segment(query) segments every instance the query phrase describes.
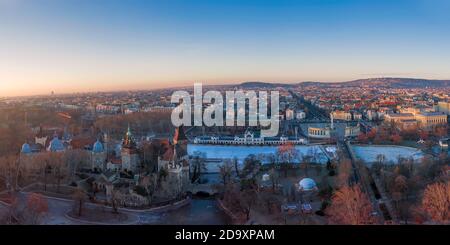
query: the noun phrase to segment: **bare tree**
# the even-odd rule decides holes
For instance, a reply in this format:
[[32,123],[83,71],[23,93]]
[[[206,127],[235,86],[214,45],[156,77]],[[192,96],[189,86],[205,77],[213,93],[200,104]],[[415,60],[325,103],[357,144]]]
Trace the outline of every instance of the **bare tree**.
[[11,155],[0,158],[0,181],[3,181],[8,190],[13,191],[15,191],[17,187],[17,181],[19,173],[19,162],[17,157],[13,155]]
[[86,193],[82,190],[79,188],[77,188],[73,194],[72,199],[73,197],[74,203],[74,213],[75,215],[75,211],[79,217],[82,216],[82,212],[85,200],[86,200]]
[[342,159],[339,164],[338,168],[337,183],[338,187],[341,188],[349,185],[350,175],[351,177],[352,166],[351,161],[348,159]]
[[68,175],[68,170],[66,162],[63,160],[63,156],[62,153],[52,153],[51,156],[50,164],[50,168],[52,172],[52,176],[56,182],[56,192],[60,192],[61,181],[65,179]]
[[35,163],[34,164],[38,165],[39,170],[40,174],[39,178],[42,183],[43,181],[44,187],[44,191],[47,191],[48,177],[51,172],[51,155],[48,153],[41,153],[43,154],[39,154],[36,158],[34,158]]
[[359,184],[351,187],[344,187],[337,191],[332,197],[332,201],[330,206],[326,209],[326,213],[330,218],[330,222],[340,224],[356,225],[367,224],[372,223],[373,220],[371,216],[372,211],[372,207],[370,202],[366,194],[361,191]]
[[236,157],[234,157],[233,160],[234,167],[236,175],[237,176],[239,177],[240,176],[238,164],[238,158]]
[[118,213],[118,208],[121,197],[121,195],[119,191],[117,190],[112,190],[111,193],[110,200],[113,211],[113,213]]
[[256,203],[257,193],[255,189],[251,188],[252,189],[244,189],[244,190],[240,192],[240,202],[244,212],[246,216],[246,220],[249,220],[250,218],[250,213],[252,209],[254,204]]
[[428,215],[433,221],[440,223],[448,223],[450,220],[450,182],[445,183],[435,183],[427,186],[423,196],[422,203],[422,208]]
[[279,146],[277,150],[277,154],[278,162],[283,170],[284,172],[284,176],[287,177],[287,174],[288,170],[294,159],[296,159],[298,155],[298,153],[293,144],[287,143],[289,144],[284,144]]
[[275,189],[278,183],[279,177],[279,175],[275,168],[272,168],[271,170],[270,168],[269,175],[272,185],[272,191],[275,191]]
[[219,167],[220,176],[221,176],[224,185],[226,185],[228,183],[229,183],[231,176],[233,167],[231,161],[227,160],[225,160],[224,164],[220,166]]
[[203,154],[199,152],[195,152],[192,160],[191,161],[191,181],[192,183],[196,181],[200,178],[201,173],[205,171],[206,169],[205,159],[204,154]]
[[70,179],[70,181],[74,181],[76,172],[81,168],[88,165],[89,160],[89,156],[87,152],[83,150],[78,150],[74,149],[76,150],[69,150],[65,151],[63,157],[63,161],[66,163],[68,175]]
[[40,194],[34,193],[33,193],[28,196],[27,201],[27,206],[26,211],[27,215],[27,219],[30,224],[39,224],[40,219],[48,212],[48,203],[46,198]]

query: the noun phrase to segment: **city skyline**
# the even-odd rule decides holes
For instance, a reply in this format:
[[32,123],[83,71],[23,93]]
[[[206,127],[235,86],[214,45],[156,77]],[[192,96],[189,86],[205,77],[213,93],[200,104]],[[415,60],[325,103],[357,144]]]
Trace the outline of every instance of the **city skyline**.
[[162,1],[135,1],[124,3],[120,1],[50,1],[0,0],[0,27],[3,37],[0,41],[0,96],[11,96],[60,93],[150,89],[192,85],[195,81],[207,84],[227,84],[248,81],[285,82],[289,83],[307,81],[339,82],[372,77],[407,77],[433,79],[450,79],[449,41],[450,35],[444,31],[450,23],[450,17],[446,14],[450,8],[450,4],[440,1],[344,1],[173,1],[169,3]]

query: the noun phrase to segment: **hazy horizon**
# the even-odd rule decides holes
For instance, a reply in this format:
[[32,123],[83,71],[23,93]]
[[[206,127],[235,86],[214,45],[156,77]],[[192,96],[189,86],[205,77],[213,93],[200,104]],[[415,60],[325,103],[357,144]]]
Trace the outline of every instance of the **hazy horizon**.
[[337,82],[376,77],[406,77],[432,79],[450,79],[450,54],[450,34],[447,30],[450,25],[450,3],[440,0],[435,1],[415,0],[374,1],[354,0],[333,1],[251,0],[208,1],[204,0],[142,1],[97,0],[87,1],[65,0],[60,1],[44,0],[0,0],[0,96],[24,96],[41,94],[110,91],[155,89],[191,85],[196,82],[207,84],[225,84],[249,81],[278,82],[288,83],[307,81]]
[[195,83],[201,83],[205,86],[218,86],[237,85],[248,82],[276,83],[285,84],[294,84],[308,82],[329,83],[352,82],[350,81],[369,79],[380,79],[384,78],[397,79],[410,79],[429,80],[446,81],[450,81],[450,79],[432,79],[420,77],[401,77],[382,76],[378,77],[367,77],[348,80],[332,81],[320,81],[316,80],[300,81],[293,81],[289,82],[285,81],[265,81],[253,80],[232,82],[214,83],[204,83],[200,81],[191,82],[179,83],[172,85],[163,85],[160,87],[145,87],[133,86],[129,84],[125,84],[123,88],[115,88],[100,90],[93,89],[91,90],[68,91],[64,92],[56,91],[47,91],[47,93],[21,94],[23,95],[0,95],[0,97],[11,98],[19,97],[48,96],[53,93],[56,95],[69,95],[73,94],[96,93],[113,93],[117,92],[138,91],[150,91],[164,89],[172,89],[189,87],[193,87]]

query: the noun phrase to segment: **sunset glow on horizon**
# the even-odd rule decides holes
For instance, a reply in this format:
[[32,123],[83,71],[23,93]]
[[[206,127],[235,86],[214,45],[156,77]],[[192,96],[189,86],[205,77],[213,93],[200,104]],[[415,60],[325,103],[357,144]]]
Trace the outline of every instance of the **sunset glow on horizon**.
[[289,0],[273,1],[206,1],[202,0],[102,1],[0,0],[0,96],[9,96],[60,93],[148,89],[192,85],[195,81],[207,84],[222,84],[249,81],[284,82],[319,81],[332,82],[374,77],[410,77],[432,79],[450,79],[450,34],[448,30],[450,4],[443,1],[414,0],[410,1],[358,1],[354,0],[336,1],[293,1]]

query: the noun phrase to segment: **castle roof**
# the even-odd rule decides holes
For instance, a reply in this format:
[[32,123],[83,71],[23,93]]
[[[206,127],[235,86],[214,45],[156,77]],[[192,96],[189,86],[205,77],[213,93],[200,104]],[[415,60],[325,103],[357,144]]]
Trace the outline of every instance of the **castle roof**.
[[21,148],[21,153],[26,154],[28,154],[32,152],[30,145],[28,143],[24,143]]
[[52,140],[51,140],[47,149],[49,151],[53,152],[57,152],[64,151],[65,149],[64,145],[61,141],[56,134],[55,135]]
[[95,153],[100,153],[104,151],[104,148],[102,143],[98,140],[94,143],[92,150]]

